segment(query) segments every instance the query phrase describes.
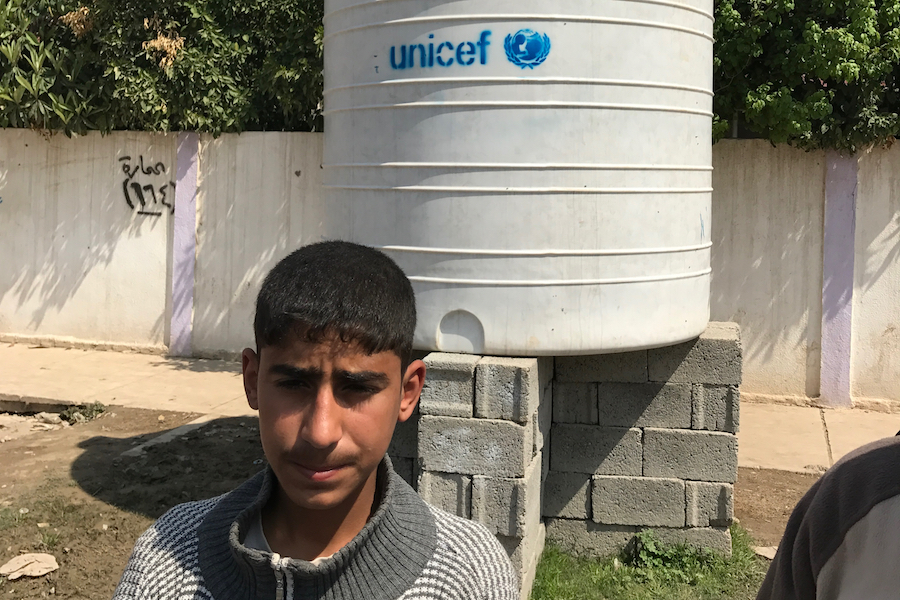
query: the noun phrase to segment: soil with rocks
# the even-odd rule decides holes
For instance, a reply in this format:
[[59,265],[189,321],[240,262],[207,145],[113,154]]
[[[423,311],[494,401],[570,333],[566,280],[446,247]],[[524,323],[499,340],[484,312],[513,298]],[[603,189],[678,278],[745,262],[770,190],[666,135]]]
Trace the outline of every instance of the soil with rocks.
[[[177,503],[212,497],[229,491],[261,469],[264,459],[258,436],[258,421],[252,417],[216,419],[169,442],[149,446],[140,456],[122,456],[127,451],[199,416],[194,414],[148,411],[115,407],[94,420],[48,431],[29,431],[0,445],[0,565],[25,552],[45,552],[56,556],[60,569],[40,578],[9,581],[0,577],[0,599],[66,598],[104,600],[111,598],[137,537],[159,516]],[[819,476],[741,468],[735,490],[735,514],[759,546],[776,546],[792,508]]]
[[170,442],[148,447],[145,452],[133,458],[122,453],[199,416],[194,414],[135,410],[115,407],[95,420],[51,431],[33,431],[0,445],[0,543],[0,565],[25,552],[50,553],[59,561],[59,570],[38,578],[23,578],[13,581],[0,577],[0,598],[31,599],[45,598],[110,599],[137,537],[158,517],[177,503],[216,496],[230,490],[262,468],[262,452],[254,417],[217,419]]

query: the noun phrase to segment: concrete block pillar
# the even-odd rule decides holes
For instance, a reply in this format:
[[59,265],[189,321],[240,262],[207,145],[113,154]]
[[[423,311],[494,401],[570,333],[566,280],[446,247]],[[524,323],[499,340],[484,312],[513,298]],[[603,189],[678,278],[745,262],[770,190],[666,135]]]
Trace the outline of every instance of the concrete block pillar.
[[700,338],[667,348],[609,355],[545,358],[509,358],[430,353],[424,359],[429,369],[417,414],[398,428],[389,451],[398,470],[428,502],[451,513],[483,523],[505,547],[520,577],[523,599],[528,597],[546,537],[573,553],[603,556],[620,550],[639,530],[653,528],[663,542],[688,544],[730,555],[734,484],[737,472],[737,439],[742,359],[739,328],[733,324],[713,322]]
[[616,551],[639,530],[652,528],[663,541],[687,544],[727,554],[731,552],[730,526],[733,519],[733,486],[737,473],[737,433],[739,425],[739,390],[742,368],[742,353],[738,326],[727,323],[712,323],[700,338],[671,347],[621,354],[556,358],[550,467],[543,506],[548,538],[572,553],[602,555]]
[[551,399],[553,359],[483,357],[433,353],[424,359],[428,367],[427,383],[421,397],[417,433],[417,484],[420,495],[429,503],[460,516],[480,522],[496,535],[509,554],[520,580],[523,599],[530,594],[537,563],[543,550],[545,531],[541,519],[543,481],[548,463],[544,452],[552,417]]

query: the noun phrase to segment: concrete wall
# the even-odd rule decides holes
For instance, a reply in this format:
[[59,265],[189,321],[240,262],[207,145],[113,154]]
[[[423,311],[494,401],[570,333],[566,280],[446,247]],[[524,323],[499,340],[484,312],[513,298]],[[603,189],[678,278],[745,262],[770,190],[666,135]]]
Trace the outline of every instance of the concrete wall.
[[[6,338],[40,338],[46,340],[92,342],[148,349],[164,349],[167,325],[167,275],[169,258],[171,219],[170,210],[159,202],[175,197],[169,181],[174,180],[175,136],[126,133],[70,139],[58,134],[46,139],[36,131],[0,129],[0,333]],[[139,192],[146,200],[145,214],[140,214]]]
[[284,256],[301,245],[321,239],[322,136],[316,134],[246,133],[239,136],[223,136],[217,139],[205,136],[201,139],[198,195],[197,254],[194,300],[193,343],[195,355],[213,356],[238,352],[253,343],[252,322],[256,296],[266,273]]
[[[141,133],[44,138],[32,131],[0,130],[0,253],[7,259],[0,262],[0,338],[71,344],[98,344],[164,351],[169,340],[173,228],[162,194],[170,201],[176,165],[176,137]],[[750,140],[726,140],[714,146],[713,242],[711,311],[713,320],[737,322],[743,330],[745,397],[764,396],[808,401],[820,392],[826,156]],[[322,135],[315,134],[251,133],[213,138],[202,135],[198,164],[196,276],[192,289],[177,291],[193,295],[193,352],[206,356],[233,355],[252,342],[251,320],[255,293],[265,272],[292,248],[323,238]],[[856,259],[853,289],[839,291],[852,296],[852,392],[855,398],[885,399],[900,407],[900,329],[894,308],[900,285],[898,230],[900,146],[865,154],[860,158],[856,229]],[[150,214],[140,214],[135,187],[144,195]]]
[[763,140],[740,141],[726,140],[714,146],[712,230],[713,237],[711,311],[712,320],[737,322],[741,327],[744,351],[744,393],[813,397],[818,395],[822,309],[822,268],[825,170],[823,153],[809,153],[785,147],[774,148]]
[[900,169],[900,148],[896,145],[888,150],[878,150],[862,155],[859,165],[859,183],[856,218],[856,254],[854,270],[852,360],[851,370],[852,394],[857,397],[900,400],[900,269]]

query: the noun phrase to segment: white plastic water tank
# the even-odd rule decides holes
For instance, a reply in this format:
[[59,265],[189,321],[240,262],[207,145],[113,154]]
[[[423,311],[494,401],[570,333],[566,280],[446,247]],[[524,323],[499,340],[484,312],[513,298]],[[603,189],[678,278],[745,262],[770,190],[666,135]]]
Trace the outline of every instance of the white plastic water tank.
[[709,320],[712,76],[712,0],[569,0],[565,2],[514,0],[325,0],[325,161],[329,235],[383,248],[404,269],[416,288],[419,316],[415,345],[421,349],[506,355],[559,355],[625,351],[672,344],[700,335]]

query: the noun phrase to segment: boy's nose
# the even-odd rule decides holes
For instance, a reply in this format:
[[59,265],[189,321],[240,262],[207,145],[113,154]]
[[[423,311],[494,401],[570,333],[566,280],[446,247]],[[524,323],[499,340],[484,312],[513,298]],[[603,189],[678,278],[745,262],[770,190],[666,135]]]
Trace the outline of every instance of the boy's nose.
[[324,449],[337,444],[342,435],[342,427],[340,417],[341,409],[336,402],[331,389],[330,385],[322,385],[316,398],[304,420],[304,424],[301,433],[304,440],[312,446],[319,449]]

